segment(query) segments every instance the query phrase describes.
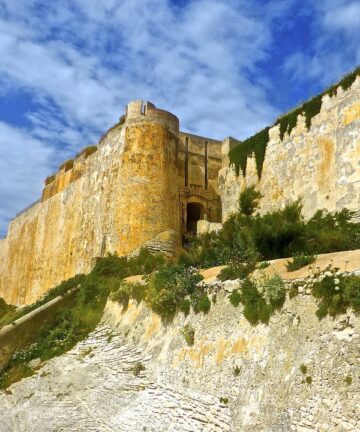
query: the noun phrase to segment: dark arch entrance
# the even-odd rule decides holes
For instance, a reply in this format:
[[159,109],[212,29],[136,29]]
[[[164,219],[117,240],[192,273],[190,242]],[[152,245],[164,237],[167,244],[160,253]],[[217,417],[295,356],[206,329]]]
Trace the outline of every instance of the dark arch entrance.
[[188,203],[187,206],[187,216],[186,229],[187,233],[192,234],[196,234],[197,232],[197,222],[203,217],[204,213],[204,208],[202,204],[198,203]]

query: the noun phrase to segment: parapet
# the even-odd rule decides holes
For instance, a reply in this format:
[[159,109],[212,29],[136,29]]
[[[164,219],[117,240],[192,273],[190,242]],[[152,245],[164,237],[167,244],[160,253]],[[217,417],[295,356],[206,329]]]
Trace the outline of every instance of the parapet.
[[179,131],[179,119],[173,114],[167,111],[159,109],[152,103],[148,101],[137,100],[129,103],[126,108],[126,122],[138,121],[145,120],[150,120],[159,121],[164,123],[169,126],[172,131],[177,132]]

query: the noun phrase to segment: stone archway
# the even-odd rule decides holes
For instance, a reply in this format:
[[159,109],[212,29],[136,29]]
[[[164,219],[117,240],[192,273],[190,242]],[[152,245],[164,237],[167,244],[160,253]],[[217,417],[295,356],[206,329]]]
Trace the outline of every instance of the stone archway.
[[190,202],[187,204],[187,208],[186,215],[187,213],[186,224],[186,232],[189,234],[196,234],[197,232],[197,222],[205,217],[204,216],[205,211],[204,207],[201,203],[197,202]]

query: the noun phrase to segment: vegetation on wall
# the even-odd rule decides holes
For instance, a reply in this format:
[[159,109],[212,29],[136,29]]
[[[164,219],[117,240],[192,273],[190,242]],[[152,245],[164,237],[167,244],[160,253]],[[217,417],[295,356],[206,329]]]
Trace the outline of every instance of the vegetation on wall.
[[45,186],[49,185],[50,184],[54,181],[55,181],[56,177],[56,174],[52,174],[54,175],[48,176],[45,180]]
[[[280,139],[283,140],[286,133],[290,134],[292,130],[296,127],[298,116],[304,115],[307,129],[311,129],[312,119],[320,112],[322,104],[322,98],[326,95],[332,96],[336,94],[338,88],[341,87],[344,91],[351,87],[357,76],[360,76],[360,67],[357,67],[354,71],[344,76],[341,81],[327,89],[322,94],[318,95],[277,119],[271,127],[279,125],[280,133]],[[248,157],[254,156],[255,158],[258,177],[260,179],[261,177],[266,150],[267,145],[269,141],[269,126],[241,143],[229,151],[230,165],[234,166],[237,177],[241,171],[244,176],[246,175],[247,161]]]
[[78,153],[76,154],[75,158],[77,158],[83,155],[85,155],[85,158],[89,157],[91,154],[95,153],[98,149],[99,148],[95,145],[91,145],[84,148]]
[[74,162],[74,160],[72,159],[70,159],[66,161],[59,166],[58,170],[60,171],[64,169],[65,171],[65,172],[73,168]]

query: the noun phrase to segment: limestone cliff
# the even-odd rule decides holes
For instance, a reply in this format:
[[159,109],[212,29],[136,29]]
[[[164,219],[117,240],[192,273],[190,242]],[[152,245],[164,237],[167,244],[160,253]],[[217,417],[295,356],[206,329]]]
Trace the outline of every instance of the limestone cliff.
[[[40,431],[44,432],[75,431],[174,432],[178,431],[307,432],[313,431],[322,432],[358,431],[360,427],[359,404],[359,354],[360,320],[352,312],[335,319],[327,318],[319,322],[315,315],[316,306],[313,297],[304,293],[286,302],[282,311],[271,318],[269,326],[261,324],[253,328],[244,318],[241,307],[234,308],[227,298],[231,285],[226,284],[209,286],[209,290],[218,296],[216,303],[207,315],[179,314],[171,324],[164,325],[158,317],[143,306],[131,302],[126,312],[116,303],[108,302],[103,321],[93,334],[64,356],[46,362],[34,376],[25,379],[0,394],[0,432]],[[193,346],[188,346],[182,334],[183,327],[189,323],[195,329],[195,341]],[[145,368],[138,368],[138,375],[133,373],[137,364]]]

